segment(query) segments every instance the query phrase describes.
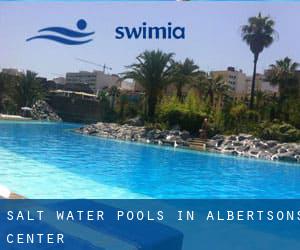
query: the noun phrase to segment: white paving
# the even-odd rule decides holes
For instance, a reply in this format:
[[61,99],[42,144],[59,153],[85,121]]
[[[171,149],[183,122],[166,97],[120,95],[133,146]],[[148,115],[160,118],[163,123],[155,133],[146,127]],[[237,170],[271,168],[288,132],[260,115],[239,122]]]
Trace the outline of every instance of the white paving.
[[0,184],[0,197],[3,198],[7,199],[9,198],[11,194],[10,190],[6,187]]

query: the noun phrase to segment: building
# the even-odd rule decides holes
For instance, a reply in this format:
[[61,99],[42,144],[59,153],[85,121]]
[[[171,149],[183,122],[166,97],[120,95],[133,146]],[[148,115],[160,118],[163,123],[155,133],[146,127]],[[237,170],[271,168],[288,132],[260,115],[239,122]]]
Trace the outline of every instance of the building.
[[[220,76],[222,76],[226,84],[230,87],[231,91],[232,94],[234,98],[239,98],[245,95],[247,95],[247,77],[245,73],[241,70],[237,71],[234,67],[229,67],[225,70],[220,70],[212,71],[210,72],[213,77]],[[167,87],[166,93],[172,95],[170,94],[176,93],[176,87],[173,83]],[[191,88],[191,86],[189,85],[184,85],[182,89],[182,93],[185,97],[186,96]]]
[[[268,94],[273,95],[277,93],[278,93],[278,86],[275,86],[266,80],[266,75],[267,71],[265,71],[264,74],[256,74],[256,76],[255,87],[256,91],[260,91],[265,93]],[[247,95],[250,95],[251,93],[252,80],[252,76],[248,76],[246,80],[247,88]]]
[[91,72],[85,71],[79,71],[81,72],[71,73],[66,73],[66,85],[71,84],[85,84],[89,86],[94,92],[107,88],[109,88],[112,86],[116,86],[120,87],[121,83],[120,82],[120,78],[116,75],[112,75],[106,74],[102,71],[95,71]]
[[52,90],[50,91],[53,95],[58,96],[64,97],[68,97],[68,98],[72,97],[84,100],[93,100],[93,101],[97,99],[97,95],[84,92],[80,92],[74,91],[64,90],[59,89],[55,90]]
[[218,75],[223,77],[225,82],[226,82],[232,91],[234,97],[239,98],[245,95],[247,95],[247,88],[248,90],[247,81],[247,77],[245,73],[241,70],[238,70],[238,71],[233,67],[228,67],[227,70],[213,71],[210,73],[214,76]]
[[81,92],[92,94],[95,92],[88,86],[90,85],[79,83],[75,83],[77,84],[70,84],[60,85],[59,89],[66,90],[66,91]]
[[129,91],[135,91],[135,84],[134,82],[126,81],[122,81],[121,83],[120,90]]
[[53,80],[56,84],[60,85],[64,85],[66,82],[66,81],[65,77],[56,77],[58,78],[54,78]]
[[143,92],[144,90],[141,85],[134,81],[123,80],[121,83],[120,91],[121,89],[121,91],[138,92]]
[[20,76],[24,74],[24,72],[18,69],[14,68],[3,68],[2,71],[2,73],[14,76]]
[[[212,75],[222,75],[225,81],[231,88],[233,92],[233,97],[237,99],[241,99],[246,97],[250,95],[251,93],[252,80],[252,76],[248,76],[241,70],[237,71],[234,67],[228,67],[227,70],[221,71],[211,71]],[[255,87],[256,91],[261,91],[268,94],[273,95],[277,93],[278,91],[278,86],[274,86],[270,84],[271,83],[266,80],[266,71],[265,70],[264,74],[256,74],[256,85]]]

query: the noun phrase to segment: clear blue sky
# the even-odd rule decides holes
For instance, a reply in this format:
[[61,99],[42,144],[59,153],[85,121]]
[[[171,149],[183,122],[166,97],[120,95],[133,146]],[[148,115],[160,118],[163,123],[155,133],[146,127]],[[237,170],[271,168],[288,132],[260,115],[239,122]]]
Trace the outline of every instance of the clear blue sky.
[[[253,57],[246,44],[241,41],[240,32],[241,25],[247,22],[248,17],[256,14],[260,11],[265,15],[270,15],[275,21],[279,39],[261,54],[257,70],[261,72],[276,60],[288,56],[300,63],[300,14],[300,3],[294,2],[281,3],[271,2],[223,2],[201,2],[179,3],[173,2],[157,3],[98,3],[94,2],[86,3],[75,2],[33,3],[16,3],[0,2],[0,68],[11,67],[23,69],[31,69],[48,78],[56,77],[55,73],[64,76],[66,71],[93,70],[97,67],[77,61],[74,58],[81,58],[101,64],[105,63],[113,68],[112,73],[119,73],[124,71],[124,66],[133,63],[137,55],[146,49],[159,49],[169,52],[175,52],[177,60],[182,60],[186,57],[192,58],[204,70],[211,70],[224,69],[230,65],[251,74]],[[171,21],[174,25],[186,26],[186,40],[115,40],[114,35],[115,26],[139,26],[144,21],[151,25],[164,25]],[[96,31],[93,42],[79,46],[68,46],[55,43],[44,40],[25,42],[26,38],[37,34],[38,29],[50,26],[63,26],[75,29],[76,21],[82,17],[88,21],[87,31]]]

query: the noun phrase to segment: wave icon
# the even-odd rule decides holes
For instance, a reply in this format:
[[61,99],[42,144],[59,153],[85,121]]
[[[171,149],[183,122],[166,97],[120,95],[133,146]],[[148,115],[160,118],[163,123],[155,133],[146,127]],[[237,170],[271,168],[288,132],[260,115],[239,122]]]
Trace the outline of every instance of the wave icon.
[[70,29],[62,27],[49,27],[38,30],[38,32],[49,32],[53,34],[51,34],[39,35],[31,37],[25,40],[28,42],[32,40],[41,39],[45,39],[49,40],[68,45],[79,45],[87,43],[92,41],[94,39],[82,40],[80,39],[82,38],[86,38],[94,34],[96,32],[91,32],[87,33],[83,32],[79,32],[85,30],[87,26],[87,22],[83,19],[79,19],[77,23],[77,28],[81,31],[77,31]]

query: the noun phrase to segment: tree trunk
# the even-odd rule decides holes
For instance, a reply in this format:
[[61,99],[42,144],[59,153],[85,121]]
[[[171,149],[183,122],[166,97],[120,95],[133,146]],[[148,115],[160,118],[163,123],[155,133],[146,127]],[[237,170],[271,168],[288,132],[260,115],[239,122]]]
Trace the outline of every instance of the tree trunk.
[[115,102],[115,97],[113,94],[111,102],[111,110],[114,110]]
[[209,92],[210,102],[210,104],[213,109],[214,103],[214,94],[212,90]]
[[153,120],[155,113],[156,106],[157,102],[157,97],[153,96],[149,96],[148,99],[148,116],[150,120]]
[[256,70],[258,58],[258,54],[255,54],[254,57],[254,66],[253,71],[252,82],[251,89],[250,104],[249,108],[252,109],[253,109],[254,105],[254,98],[255,90],[256,74]]
[[176,87],[177,89],[177,96],[180,102],[184,101],[183,100],[182,93],[182,86],[178,84]]
[[0,92],[0,114],[2,112],[3,108],[3,102],[2,104],[3,100],[2,92]]

